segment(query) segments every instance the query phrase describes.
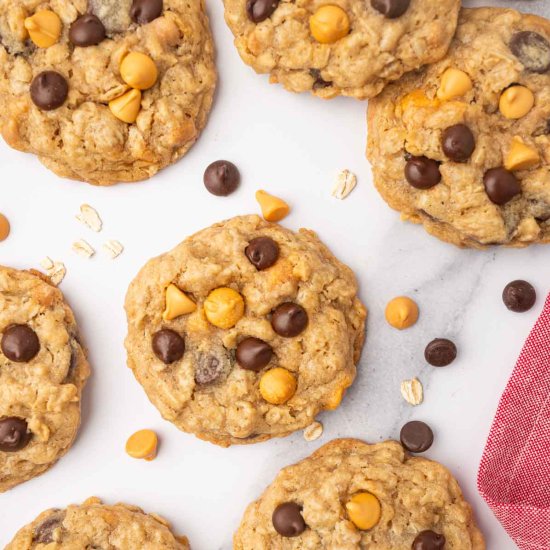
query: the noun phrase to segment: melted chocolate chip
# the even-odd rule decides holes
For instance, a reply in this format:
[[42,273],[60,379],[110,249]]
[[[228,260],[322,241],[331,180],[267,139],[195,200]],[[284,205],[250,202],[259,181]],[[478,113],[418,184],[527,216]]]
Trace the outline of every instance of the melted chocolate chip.
[[488,170],[484,176],[484,184],[487,195],[492,202],[498,205],[503,205],[505,204],[521,193],[521,186],[519,181],[513,173],[503,168],[499,167]]
[[9,417],[0,419],[0,451],[5,452],[15,452],[20,450],[27,446],[32,436],[28,431],[28,426],[26,420],[16,417]]
[[522,31],[513,35],[509,45],[511,51],[523,65],[527,71],[538,73],[544,73],[550,70],[550,43],[542,36],[536,32],[528,31]]
[[179,334],[172,330],[168,329],[162,329],[154,334],[152,340],[152,346],[155,354],[163,363],[168,364],[174,363],[183,357],[185,350],[185,341]]
[[236,351],[236,362],[244,369],[258,372],[268,365],[273,355],[273,350],[271,346],[262,340],[254,337],[247,337],[238,344]]
[[163,0],[134,0],[131,9],[130,14],[133,21],[141,25],[147,24],[161,16],[163,11]]
[[457,124],[448,128],[443,132],[442,139],[442,147],[444,152],[447,157],[456,162],[465,162],[470,158],[475,149],[475,138],[469,127],[463,124]]
[[515,280],[506,285],[502,294],[502,300],[508,309],[514,312],[526,312],[532,308],[536,301],[536,292],[533,286],[525,280]]
[[314,80],[313,87],[314,90],[323,89],[332,86],[332,82],[328,81],[325,81],[321,76],[321,74],[320,70],[316,69],[312,69],[309,71],[311,76]]
[[285,337],[294,337],[299,335],[307,327],[308,321],[308,315],[304,308],[297,304],[289,302],[287,302],[278,306],[272,313],[271,324],[274,331],[279,335]]
[[248,16],[251,21],[255,23],[259,23],[270,17],[274,12],[277,8],[279,4],[279,0],[247,0],[246,4],[246,8]]
[[422,421],[412,421],[405,424],[402,428],[400,434],[400,439],[402,444],[409,452],[418,453],[423,452],[429,449],[433,442],[433,433],[430,427]]
[[38,353],[40,349],[40,343],[37,335],[33,329],[26,325],[10,325],[5,330],[3,334],[0,346],[4,354],[9,360],[22,363],[31,361]]
[[62,106],[65,102],[68,96],[68,83],[64,76],[54,71],[45,71],[38,74],[33,80],[30,87],[31,98],[35,105],[39,108],[46,111],[54,110]]
[[455,360],[457,355],[457,349],[455,344],[450,340],[442,338],[437,338],[432,341],[426,346],[424,354],[427,362],[431,365],[437,367],[442,367],[447,366]]
[[438,534],[430,530],[426,530],[419,533],[413,541],[412,550],[441,550],[444,548],[446,540],[444,535]]
[[53,542],[53,532],[59,527],[60,527],[65,515],[64,512],[57,512],[50,517],[46,519],[40,524],[36,528],[33,537],[33,542],[43,544],[48,544]]
[[264,270],[274,265],[279,257],[279,246],[274,240],[268,237],[258,237],[251,240],[245,250],[245,254],[249,261],[259,270]]
[[88,13],[81,16],[72,24],[69,33],[69,38],[71,43],[76,46],[83,47],[87,47],[96,45],[102,42],[106,37],[106,31],[105,27],[99,18],[92,14]]
[[371,0],[371,4],[373,8],[382,14],[386,17],[391,19],[399,17],[405,13],[408,9],[410,5],[410,0]]
[[275,529],[282,537],[294,537],[298,536],[304,532],[306,528],[305,522],[301,513],[302,509],[299,505],[293,502],[285,502],[276,507],[272,515],[272,522]]
[[424,156],[416,157],[412,156],[407,162],[405,168],[405,176],[410,185],[418,189],[426,190],[440,183],[441,179],[441,175],[438,162]]
[[206,189],[211,193],[217,196],[226,196],[232,193],[238,188],[240,181],[240,175],[236,166],[231,162],[223,160],[219,160],[210,164],[205,171],[203,179]]
[[196,366],[195,375],[195,382],[199,385],[206,385],[214,382],[222,375],[224,368],[223,362],[213,355],[205,355],[200,356]]

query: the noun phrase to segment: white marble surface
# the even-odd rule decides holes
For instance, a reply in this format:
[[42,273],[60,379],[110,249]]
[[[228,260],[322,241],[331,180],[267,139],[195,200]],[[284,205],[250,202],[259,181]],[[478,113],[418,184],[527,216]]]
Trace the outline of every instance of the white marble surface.
[[[518,354],[550,288],[550,265],[547,249],[470,251],[458,250],[427,235],[421,228],[401,223],[375,192],[363,153],[365,142],[365,104],[341,98],[327,103],[308,96],[293,96],[254,74],[240,62],[222,19],[220,2],[209,3],[217,46],[221,81],[212,118],[200,142],[184,160],[147,183],[103,189],[60,180],[40,166],[37,160],[0,145],[0,209],[13,221],[13,235],[0,246],[0,262],[19,267],[36,267],[45,254],[65,262],[69,273],[62,286],[77,315],[90,350],[94,373],[85,393],[83,428],[73,450],[49,473],[0,496],[0,547],[9,541],[17,529],[46,508],[79,501],[96,494],[108,501],[129,501],[168,517],[178,531],[188,534],[195,550],[230,550],[232,534],[247,503],[256,497],[281,467],[305,456],[332,437],[353,436],[375,441],[398,436],[400,426],[409,419],[422,419],[433,425],[436,442],[427,455],[446,464],[456,474],[473,505],[491,550],[511,550],[515,547],[475,490],[477,466],[497,403]],[[293,214],[284,222],[292,227],[312,227],[359,275],[362,296],[369,307],[368,338],[356,382],[340,410],[321,416],[326,429],[322,440],[307,444],[300,434],[255,446],[221,449],[179,431],[160,418],[125,365],[123,297],[130,279],[147,259],[170,248],[190,233],[225,217],[257,211],[253,193],[260,186],[284,197],[293,205]],[[240,166],[244,179],[238,192],[225,200],[211,196],[202,188],[201,175],[207,163],[219,158],[229,158]],[[420,322],[405,333],[390,329],[383,320],[384,303],[397,294],[411,294],[421,306]],[[515,278],[529,279],[541,296],[533,311],[520,315],[508,312],[499,299],[503,285]],[[132,460],[122,451],[127,435],[144,426],[156,429],[163,438],[159,458],[151,463]],[[436,370],[425,365],[422,355],[425,343],[437,336],[452,337],[459,346],[459,358],[450,368]],[[71,242],[82,236],[97,248],[108,238],[120,239],[127,249],[115,263],[100,255],[88,261],[70,253]],[[359,175],[359,186],[343,203],[329,196],[335,174],[347,167]],[[80,203],[92,203],[102,214],[106,227],[99,236],[88,231],[73,220]],[[403,402],[398,388],[402,379],[417,376],[424,382],[426,402],[415,409]],[[497,3],[541,13],[548,9],[546,0],[502,1]]]

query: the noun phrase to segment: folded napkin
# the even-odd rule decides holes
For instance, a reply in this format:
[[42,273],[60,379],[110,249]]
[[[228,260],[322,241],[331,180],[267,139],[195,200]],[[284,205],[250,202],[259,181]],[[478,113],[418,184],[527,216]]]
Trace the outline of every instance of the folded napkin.
[[550,296],[548,296],[544,309],[524,346],[512,375],[501,398],[480,465],[478,476],[478,490],[511,537],[522,550],[550,550]]

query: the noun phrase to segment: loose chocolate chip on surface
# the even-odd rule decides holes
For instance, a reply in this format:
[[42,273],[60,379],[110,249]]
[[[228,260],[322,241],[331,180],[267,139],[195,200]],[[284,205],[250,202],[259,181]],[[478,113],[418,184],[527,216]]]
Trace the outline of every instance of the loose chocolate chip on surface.
[[223,160],[219,160],[210,164],[205,171],[203,179],[205,186],[209,192],[217,196],[226,196],[234,192],[239,185],[240,179],[240,175],[236,166],[231,162]]
[[24,419],[16,417],[9,417],[0,419],[0,451],[5,452],[15,452],[24,448],[29,442],[31,438],[31,434],[27,432],[28,428],[27,422]]
[[6,328],[2,336],[1,345],[2,352],[10,360],[16,362],[29,362],[37,355],[40,349],[40,343],[37,335],[34,330],[26,325],[11,325]]
[[408,9],[410,4],[410,0],[371,0],[371,4],[374,9],[381,13],[386,17],[391,19],[399,17],[405,13]]
[[92,14],[88,13],[81,16],[72,24],[69,33],[69,38],[71,43],[76,46],[85,47],[96,45],[103,41],[106,36],[106,31],[105,27],[99,18]]
[[258,237],[251,240],[245,250],[245,254],[249,261],[259,270],[267,269],[275,264],[279,256],[279,246],[274,240],[268,237]]
[[402,428],[400,434],[400,439],[403,446],[406,449],[411,452],[416,453],[424,452],[430,448],[433,442],[433,433],[430,427],[422,421],[412,421],[405,424]]
[[294,337],[298,335],[307,327],[308,321],[308,316],[304,308],[297,304],[289,302],[287,302],[278,306],[273,312],[271,320],[271,324],[274,331],[279,335],[285,337]]
[[223,372],[223,363],[216,357],[212,355],[201,355],[196,365],[195,380],[198,385],[207,385],[217,380]]
[[427,362],[431,365],[437,367],[443,367],[449,365],[456,359],[457,353],[456,345],[450,340],[441,338],[437,338],[432,341],[426,346],[424,354]]
[[35,105],[39,108],[46,111],[54,110],[62,106],[66,101],[68,94],[68,84],[66,79],[60,74],[54,71],[45,71],[38,74],[32,81],[30,89],[31,98]]
[[132,5],[130,14],[133,21],[141,25],[149,23],[162,15],[163,9],[163,0],[134,0]]
[[535,303],[536,299],[536,292],[533,286],[525,280],[515,280],[506,285],[502,294],[502,298],[505,305],[508,309],[514,312],[525,312],[531,309]]
[[412,550],[441,550],[444,548],[446,540],[444,535],[438,534],[430,530],[426,530],[419,533],[413,542]]
[[172,330],[168,329],[163,329],[153,334],[152,344],[153,350],[155,354],[160,360],[166,364],[170,364],[182,358],[185,351],[185,341],[179,334]]
[[34,543],[48,544],[53,542],[53,534],[54,530],[58,528],[61,524],[64,518],[65,513],[61,512],[57,512],[52,516],[46,519],[40,524],[36,528],[34,533],[33,540]]
[[273,350],[271,346],[262,340],[254,337],[247,337],[238,344],[236,351],[236,361],[242,368],[258,372],[266,366],[268,365],[273,355]]
[[463,124],[457,124],[448,128],[443,132],[442,139],[442,147],[445,155],[455,162],[465,162],[470,158],[475,148],[475,138],[469,127]]
[[405,168],[405,176],[410,185],[418,189],[428,189],[438,184],[441,180],[441,175],[438,162],[423,156],[417,157],[412,156],[407,162]]
[[250,20],[255,23],[259,23],[270,17],[274,12],[277,8],[279,4],[279,0],[247,0],[246,7],[247,13]]
[[279,505],[274,511],[272,517],[272,522],[275,529],[278,533],[284,537],[293,537],[298,536],[304,532],[306,528],[305,522],[301,513],[302,508],[297,504],[293,502],[287,502]]
[[513,173],[503,168],[499,167],[488,170],[484,176],[484,184],[486,192],[490,200],[495,204],[500,205],[504,205],[517,195],[521,194],[521,186],[519,181]]
[[512,52],[524,66],[526,70],[537,73],[544,73],[550,70],[550,43],[542,36],[536,32],[528,31],[523,31],[514,34],[509,45]]

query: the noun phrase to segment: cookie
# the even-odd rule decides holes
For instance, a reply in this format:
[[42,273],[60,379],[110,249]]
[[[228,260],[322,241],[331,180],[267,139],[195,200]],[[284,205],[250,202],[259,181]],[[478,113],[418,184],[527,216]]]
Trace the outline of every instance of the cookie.
[[82,389],[89,375],[89,366],[79,338],[75,319],[61,292],[38,273],[16,270],[0,266],[0,492],[5,491],[46,471],[67,452],[74,440],[80,423],[80,401]]
[[458,484],[448,470],[438,463],[426,459],[409,456],[398,442],[390,441],[371,445],[355,439],[341,439],[330,442],[299,463],[283,469],[259,499],[248,507],[234,538],[234,550],[324,549],[439,550],[485,550],[485,544],[481,533],[475,523],[470,506],[464,499]]
[[405,73],[442,58],[446,52],[456,27],[460,0],[334,0],[330,2],[307,0],[292,2],[285,0],[224,0],[226,21],[235,37],[235,44],[242,59],[258,73],[269,73],[271,83],[281,83],[288,90],[294,92],[309,91],[322,98],[331,98],[341,95],[364,99],[377,95],[387,83],[398,79]]
[[43,512],[31,523],[21,529],[5,550],[36,550],[46,548],[89,549],[108,548],[114,550],[138,549],[143,550],[190,550],[187,537],[173,535],[168,522],[155,514],[147,514],[137,507],[124,504],[117,504],[112,506],[104,505],[98,498],[90,498],[81,505],[72,505],[64,509],[53,509]]
[[374,182],[384,199],[407,220],[423,224],[426,230],[441,239],[462,246],[480,248],[495,245],[522,247],[534,243],[550,242],[550,29],[550,22],[537,16],[525,15],[509,9],[482,8],[462,10],[456,36],[446,58],[387,87],[382,94],[369,103],[368,122],[368,157],[373,166]]
[[46,166],[60,176],[102,185],[146,179],[181,158],[195,142],[204,126],[211,106],[216,80],[212,40],[203,0],[53,0],[47,3],[36,0],[0,0],[0,128],[5,141],[15,149],[35,153]]
[[351,270],[338,261],[310,230],[301,230],[296,233],[255,216],[242,216],[214,225],[190,237],[170,252],[148,262],[130,285],[126,299],[128,330],[126,345],[129,366],[162,416],[183,430],[222,446],[254,443],[290,434],[309,425],[320,411],[338,407],[347,388],[352,384],[363,343],[366,311],[357,296],[357,283]]

